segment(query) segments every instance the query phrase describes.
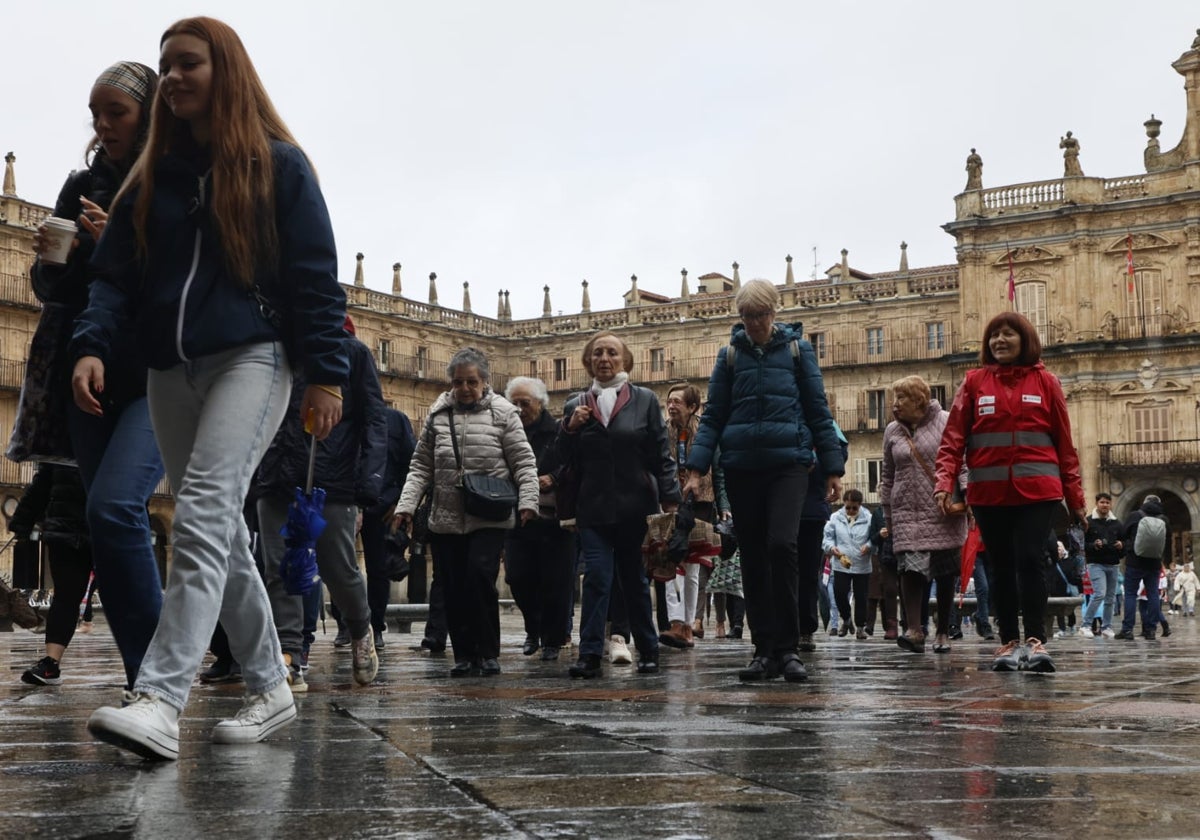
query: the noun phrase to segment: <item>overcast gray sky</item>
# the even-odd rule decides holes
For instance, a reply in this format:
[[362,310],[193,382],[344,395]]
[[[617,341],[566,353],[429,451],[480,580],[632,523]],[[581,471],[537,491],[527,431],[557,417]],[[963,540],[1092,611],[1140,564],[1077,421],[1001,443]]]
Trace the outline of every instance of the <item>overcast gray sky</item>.
[[109,7],[66,1],[8,4],[0,15],[7,82],[0,107],[0,150],[16,153],[18,194],[51,205],[68,171],[79,166],[89,132],[88,95],[93,79],[113,60],[136,59],[156,67],[159,36],[173,20],[202,11],[237,28],[282,115],[318,167],[338,241],[341,280],[352,281],[355,251],[366,253],[367,286],[390,290],[392,262],[402,262],[406,297],[426,300],[428,272],[437,271],[441,304],[457,306],[466,280],[477,312],[494,316],[497,289],[510,289],[515,318],[541,314],[542,285],[550,284],[554,310],[577,311],[581,278],[590,280],[593,309],[617,308],[634,272],[642,289],[678,295],[681,267],[695,277],[740,263],[742,276],[783,280],[786,253],[794,254],[798,280],[812,273],[815,246],[822,273],[847,247],[852,266],[868,272],[894,270],[905,239],[913,266],[954,262],[953,241],[939,226],[953,217],[953,196],[965,186],[964,159],[973,145],[983,155],[985,187],[1062,176],[1059,136],[1071,129],[1080,140],[1084,174],[1112,177],[1142,173],[1143,123],[1153,111],[1163,121],[1162,148],[1176,145],[1186,116],[1182,79],[1170,66],[1195,38],[1200,12],[1195,0],[1133,4],[1126,2],[843,2],[670,0],[407,2],[185,2],[131,0]]

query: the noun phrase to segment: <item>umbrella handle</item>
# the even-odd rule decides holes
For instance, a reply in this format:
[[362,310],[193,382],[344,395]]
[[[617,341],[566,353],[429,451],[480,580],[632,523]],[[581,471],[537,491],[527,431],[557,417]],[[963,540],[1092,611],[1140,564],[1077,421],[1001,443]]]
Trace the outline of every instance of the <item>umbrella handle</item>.
[[312,434],[307,470],[305,489],[305,494],[311,496],[313,490],[315,466],[315,461],[317,449],[317,439]]

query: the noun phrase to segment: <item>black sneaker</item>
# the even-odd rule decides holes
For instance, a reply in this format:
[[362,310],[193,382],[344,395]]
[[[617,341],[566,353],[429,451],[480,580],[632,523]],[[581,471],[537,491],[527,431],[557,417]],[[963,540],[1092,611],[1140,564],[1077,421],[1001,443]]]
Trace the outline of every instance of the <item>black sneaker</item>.
[[807,679],[808,675],[804,665],[796,654],[788,654],[784,656],[780,666],[780,671],[786,682],[801,682]]
[[738,672],[739,680],[747,682],[769,680],[780,676],[776,663],[767,656],[756,656],[747,667]]
[[58,661],[48,656],[38,661],[35,665],[25,671],[21,677],[22,682],[32,685],[59,685],[61,681],[61,675]]
[[581,654],[577,662],[573,665],[569,667],[568,672],[572,678],[579,678],[588,679],[598,677],[602,674],[601,661],[601,657],[596,655]]
[[216,659],[210,667],[199,674],[200,682],[206,684],[217,684],[235,682],[242,679],[242,673],[239,665],[231,659]]
[[335,637],[333,644],[335,648],[340,648],[349,647],[353,642],[350,632],[347,626],[339,629]]
[[1123,629],[1114,636],[1114,639],[1131,641],[1136,638],[1131,630]]
[[1144,630],[1141,635],[1141,638],[1148,641],[1152,641],[1156,639],[1156,633],[1154,629],[1150,629],[1148,630]]
[[1159,620],[1162,628],[1162,637],[1166,638],[1170,636],[1172,631],[1171,630],[1169,624],[1166,620]]
[[958,640],[962,640],[964,636],[960,625],[952,625],[949,629],[949,639],[953,641]]
[[1014,672],[1020,669],[1022,661],[1027,659],[1027,653],[1023,645],[1016,639],[1005,644],[995,651],[993,663],[991,667],[993,671],[1008,672]]
[[374,645],[377,651],[382,650],[385,646],[384,635],[382,630],[375,630],[373,633],[373,639]]
[[812,634],[802,634],[799,638],[798,648],[802,651],[809,652],[814,652],[817,648]]
[[539,641],[537,637],[531,634],[527,634],[522,647],[522,654],[525,656],[531,656],[539,650]]

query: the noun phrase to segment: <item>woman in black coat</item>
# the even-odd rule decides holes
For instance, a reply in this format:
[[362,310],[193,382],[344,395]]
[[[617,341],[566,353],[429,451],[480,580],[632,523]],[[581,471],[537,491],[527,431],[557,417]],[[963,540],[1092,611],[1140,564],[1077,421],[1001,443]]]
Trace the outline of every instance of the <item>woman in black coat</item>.
[[658,669],[658,639],[640,547],[647,530],[646,517],[659,511],[674,512],[681,500],[676,466],[671,458],[662,408],[654,392],[628,383],[634,357],[623,341],[611,332],[601,331],[584,346],[582,365],[594,377],[592,387],[568,401],[557,441],[563,457],[578,482],[578,502],[575,519],[585,566],[582,596],[580,658],[569,670],[572,677],[590,678],[600,675],[609,599],[615,594],[624,600],[634,640],[639,653],[638,673],[655,673]]

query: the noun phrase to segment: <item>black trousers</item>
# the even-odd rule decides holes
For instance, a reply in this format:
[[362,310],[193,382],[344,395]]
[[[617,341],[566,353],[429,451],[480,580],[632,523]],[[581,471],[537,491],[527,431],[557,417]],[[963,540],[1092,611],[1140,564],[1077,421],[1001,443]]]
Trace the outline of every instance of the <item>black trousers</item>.
[[869,584],[870,574],[834,571],[834,595],[842,626],[846,626],[850,619],[851,606],[850,601],[850,594],[853,587],[853,626],[864,629],[867,621]]
[[[439,552],[431,541],[427,546],[431,556],[432,574],[428,589],[428,617],[422,637],[442,646],[446,643],[448,632],[445,592],[445,575]],[[418,563],[424,568],[425,562],[423,556]],[[415,568],[417,564],[414,560],[410,565]]]
[[46,546],[50,568],[54,583],[54,595],[46,616],[46,643],[68,646],[74,636],[80,613],[79,608],[87,587],[92,568],[92,559],[89,547],[76,547],[68,543],[52,542],[47,541]]
[[390,597],[391,581],[387,575],[387,564],[385,542],[388,525],[382,521],[382,510],[374,509],[363,512],[361,532],[367,588],[367,597],[372,630],[382,632],[386,627],[386,611]]
[[568,624],[572,603],[572,591],[575,562],[575,541],[572,532],[562,529],[555,520],[539,520],[509,532],[505,545],[505,579],[523,616],[526,635],[539,641],[542,646],[561,647],[569,638]]
[[801,635],[814,635],[819,627],[819,595],[823,566],[823,550],[822,546],[824,522],[819,520],[800,520],[798,532],[798,585],[799,631]]
[[808,473],[804,466],[797,464],[766,471],[726,469],[726,487],[730,500],[738,536],[747,614],[756,657],[774,657],[796,652],[800,633],[797,544],[801,506],[807,487]]
[[466,534],[431,534],[431,541],[439,567],[437,572],[443,575],[447,624],[456,662],[497,658],[500,650],[500,639],[497,580],[506,530],[495,528],[486,528]]
[[[988,554],[991,593],[1001,642],[1006,643],[1024,638],[1046,639],[1045,619],[1047,602],[1044,551],[1054,511],[1061,506],[1061,501],[1053,500],[1017,506],[971,506]],[[1024,616],[1025,636],[1021,637],[1018,612]]]

